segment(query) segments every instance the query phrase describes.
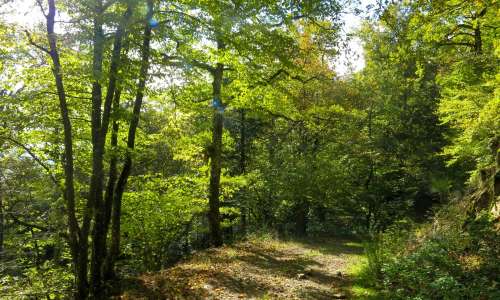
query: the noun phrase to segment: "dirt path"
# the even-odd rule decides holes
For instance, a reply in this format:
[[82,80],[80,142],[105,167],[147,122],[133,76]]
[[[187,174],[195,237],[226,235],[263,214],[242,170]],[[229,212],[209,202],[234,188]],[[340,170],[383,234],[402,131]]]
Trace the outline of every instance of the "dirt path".
[[362,257],[362,247],[359,243],[338,239],[322,239],[295,241],[283,241],[260,239],[200,252],[173,267],[157,273],[146,274],[135,280],[127,283],[128,288],[120,299],[287,299],[350,299],[350,286],[349,267]]

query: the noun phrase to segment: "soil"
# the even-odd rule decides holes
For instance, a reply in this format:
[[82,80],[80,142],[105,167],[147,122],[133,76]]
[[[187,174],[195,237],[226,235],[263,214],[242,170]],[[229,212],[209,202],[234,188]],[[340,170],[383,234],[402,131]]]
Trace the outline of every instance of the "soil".
[[363,250],[360,244],[349,240],[326,238],[286,241],[260,238],[199,252],[172,267],[156,273],[148,273],[121,283],[127,287],[118,299],[288,299],[351,299],[350,288],[352,280],[349,275],[349,266],[355,263],[361,257]]

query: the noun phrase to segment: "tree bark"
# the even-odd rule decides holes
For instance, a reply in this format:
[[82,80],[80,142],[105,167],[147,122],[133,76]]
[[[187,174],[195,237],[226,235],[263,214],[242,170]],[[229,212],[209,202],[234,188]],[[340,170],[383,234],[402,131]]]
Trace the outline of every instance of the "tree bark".
[[307,234],[307,228],[309,219],[308,217],[309,205],[307,201],[308,200],[302,199],[295,209],[296,209],[296,234],[300,236],[306,236]]
[[4,236],[4,216],[3,199],[2,186],[0,182],[0,259],[2,258],[3,254]]
[[57,45],[56,35],[54,31],[56,8],[54,0],[48,0],[48,13],[46,16],[47,24],[47,35],[49,46],[48,51],[52,61],[52,70],[56,86],[64,135],[64,176],[65,180],[64,191],[64,199],[65,199],[69,230],[68,241],[73,262],[76,282],[76,290],[75,298],[80,299],[85,299],[88,294],[87,269],[87,243],[83,241],[87,237],[82,237],[76,216],[74,182],[74,171],[72,125],[69,117],[69,113],[63,81],[62,70]]
[[240,157],[239,164],[240,174],[245,174],[246,172],[246,129],[245,125],[246,119],[246,114],[244,109],[241,109],[240,112]]
[[[240,158],[239,162],[240,174],[243,175],[246,173],[246,118],[246,114],[244,109],[240,109],[240,114]],[[245,201],[245,197],[242,195],[240,202],[241,226],[242,233],[245,235],[247,230],[247,210]]]
[[[222,234],[220,226],[220,213],[219,209],[220,205],[219,201],[220,187],[221,163],[222,146],[223,124],[223,105],[221,95],[224,65],[218,62],[216,68],[212,71],[213,81],[212,85],[213,89],[213,99],[214,103],[219,103],[221,107],[214,107],[213,119],[212,136],[210,171],[209,200],[209,226],[212,245],[217,247],[223,244]],[[223,42],[218,38],[217,45],[219,50],[223,50],[225,47]]]
[[120,232],[121,206],[123,194],[125,190],[126,184],[131,172],[133,164],[132,155],[135,145],[135,137],[140,118],[140,114],[146,83],[149,66],[150,52],[150,46],[152,33],[152,29],[147,21],[152,18],[153,12],[153,4],[152,0],[147,0],[148,9],[147,18],[143,36],[144,36],[141,51],[141,67],[139,77],[139,81],[133,108],[133,113],[129,128],[127,140],[127,150],[123,167],[117,182],[113,197],[113,209],[111,219],[112,226],[111,231],[111,242],[109,251],[106,259],[105,272],[107,277],[114,277],[114,266],[120,251]]
[[475,53],[479,55],[482,54],[482,42],[481,31],[479,21],[475,29],[474,30],[474,47]]
[[89,205],[93,210],[93,216],[94,222],[92,230],[92,248],[90,268],[91,279],[90,286],[90,290],[91,296],[97,299],[103,298],[103,288],[101,267],[105,256],[105,242],[106,240],[104,202],[103,197],[104,175],[103,165],[104,157],[104,142],[103,137],[105,136],[102,119],[102,87],[100,82],[102,78],[103,66],[104,37],[103,26],[103,1],[99,0],[95,4],[94,13],[93,54],[93,74],[92,95],[91,131],[92,137],[92,171],[89,195]]
[[[114,265],[112,262],[112,253],[117,253],[116,246],[117,244],[119,249],[119,241],[114,240],[118,236],[119,239],[119,225],[117,230],[115,225],[120,222],[120,216],[121,212],[119,206],[121,205],[121,201],[117,203],[114,201],[115,195],[114,190],[118,175],[118,170],[117,166],[118,160],[115,149],[118,144],[118,139],[119,125],[115,119],[112,126],[111,143],[112,151],[109,170],[109,175],[107,188],[105,196],[106,210],[107,215],[106,226],[109,230],[109,224],[113,221],[111,237],[111,243],[110,248],[107,254],[104,266],[103,274],[105,281],[115,277],[114,269]],[[120,101],[121,91],[119,88],[115,94],[113,102],[113,111],[117,111]]]
[[[119,104],[121,95],[121,90],[117,89],[118,71],[121,62],[122,48],[122,43],[125,31],[126,24],[132,13],[132,7],[129,5],[115,33],[114,43],[113,48],[109,73],[109,79],[106,97],[105,100],[102,127],[102,143],[105,146],[110,117],[112,111],[117,112],[119,108]],[[118,144],[118,134],[119,126],[117,121],[113,119],[111,138],[111,156],[108,181],[104,197],[104,233],[108,233],[111,216],[113,194],[117,176],[117,163],[116,148]],[[104,244],[104,249],[106,248]]]

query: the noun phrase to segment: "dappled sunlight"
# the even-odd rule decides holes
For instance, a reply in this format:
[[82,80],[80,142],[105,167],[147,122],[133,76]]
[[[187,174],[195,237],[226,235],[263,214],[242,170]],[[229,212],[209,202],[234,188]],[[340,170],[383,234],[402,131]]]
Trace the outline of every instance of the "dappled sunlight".
[[371,0],[244,1],[240,0],[0,0],[0,299],[244,299],[481,299],[499,299],[500,181],[500,57],[498,1],[432,0],[407,1]]
[[277,240],[251,241],[241,242],[234,245],[200,252],[174,267],[167,269],[155,274],[143,274],[130,289],[126,289],[122,296],[126,299],[134,299],[154,295],[155,299],[206,299],[211,297],[215,299],[331,299],[338,297],[347,297],[351,280],[347,271],[350,263],[349,256],[356,252],[356,243],[342,240],[328,239],[321,239],[281,241]]

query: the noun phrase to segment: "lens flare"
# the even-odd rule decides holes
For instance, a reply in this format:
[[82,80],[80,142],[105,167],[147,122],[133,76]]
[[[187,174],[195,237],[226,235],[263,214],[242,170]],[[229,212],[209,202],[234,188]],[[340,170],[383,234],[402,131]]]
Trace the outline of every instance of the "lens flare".
[[150,27],[153,28],[157,27],[159,24],[159,22],[155,19],[150,19],[148,22]]

